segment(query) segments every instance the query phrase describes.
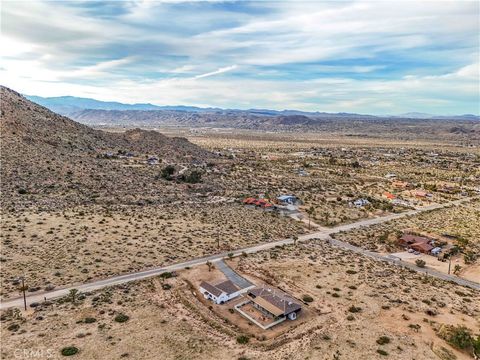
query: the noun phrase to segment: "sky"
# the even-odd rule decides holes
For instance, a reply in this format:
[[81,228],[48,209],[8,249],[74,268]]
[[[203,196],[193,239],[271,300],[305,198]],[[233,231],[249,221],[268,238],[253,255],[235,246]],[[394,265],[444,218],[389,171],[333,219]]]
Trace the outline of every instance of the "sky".
[[165,1],[17,1],[1,1],[1,45],[0,83],[28,95],[51,96],[71,95],[125,103],[148,102],[159,105],[186,105],[243,109],[258,108],[374,114],[397,114],[409,112],[422,112],[441,115],[466,114],[480,114],[480,1],[388,1],[218,1],[197,2]]

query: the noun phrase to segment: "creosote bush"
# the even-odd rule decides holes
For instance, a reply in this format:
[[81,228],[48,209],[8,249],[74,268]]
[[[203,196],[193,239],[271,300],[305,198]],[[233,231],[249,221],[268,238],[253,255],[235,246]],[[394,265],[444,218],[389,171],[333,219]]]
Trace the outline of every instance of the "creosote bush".
[[117,322],[121,323],[125,322],[129,320],[129,316],[128,316],[124,314],[119,314],[115,316],[114,320]]
[[237,342],[240,344],[245,344],[249,342],[249,337],[244,335],[241,335],[237,337]]
[[64,356],[71,356],[77,354],[79,351],[79,349],[73,346],[68,346],[70,347],[66,347],[61,350],[61,354]]
[[302,300],[305,302],[313,302],[313,300],[314,300],[312,296],[308,295],[303,295]]
[[386,336],[381,336],[376,340],[377,344],[382,345],[390,343],[390,338]]

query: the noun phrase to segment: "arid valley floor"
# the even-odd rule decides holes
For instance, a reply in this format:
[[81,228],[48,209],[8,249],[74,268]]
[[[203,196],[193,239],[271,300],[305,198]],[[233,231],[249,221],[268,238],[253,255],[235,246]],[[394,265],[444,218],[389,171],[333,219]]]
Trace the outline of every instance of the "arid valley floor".
[[[172,273],[39,302],[28,302],[28,308],[3,308],[1,315],[2,344],[1,359],[14,359],[25,351],[36,351],[49,359],[65,358],[61,350],[76,348],[74,359],[412,359],[472,359],[480,342],[480,291],[349,251],[322,240],[296,241],[308,233],[414,210],[417,214],[333,234],[332,238],[426,270],[433,270],[476,283],[480,283],[480,145],[477,135],[459,134],[435,139],[409,135],[393,137],[387,132],[359,136],[335,131],[289,132],[173,127],[145,130],[125,128],[89,128],[32,103],[10,90],[2,87],[2,204],[0,293],[2,304],[22,296],[22,276],[27,296],[45,294],[57,289],[101,280],[284,239],[292,239],[292,243],[249,254],[226,256],[225,262],[239,274],[258,286],[270,286],[288,293],[303,306],[299,317],[263,331],[233,310],[239,299],[219,305],[205,299],[199,291],[199,282],[223,279],[216,262],[187,267]],[[443,249],[441,255],[406,250],[400,241],[404,233],[427,238]],[[299,201],[294,209],[278,205],[280,195],[294,195]],[[264,201],[273,207],[245,203],[248,198]],[[421,210],[435,204],[446,205],[434,210]]]

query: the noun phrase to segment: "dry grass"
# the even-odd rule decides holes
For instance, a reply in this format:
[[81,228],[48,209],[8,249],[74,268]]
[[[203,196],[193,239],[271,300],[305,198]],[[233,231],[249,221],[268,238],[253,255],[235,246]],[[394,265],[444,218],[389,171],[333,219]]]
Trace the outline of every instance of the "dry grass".
[[[24,315],[24,320],[14,319],[4,312],[2,327],[5,342],[2,351],[3,358],[11,358],[15,349],[52,349],[56,358],[60,358],[59,351],[65,346],[77,346],[80,350],[77,359],[119,358],[123,355],[133,359],[189,359],[193,357],[200,359],[238,359],[243,356],[249,359],[330,359],[339,354],[340,358],[380,358],[376,350],[383,349],[394,359],[437,359],[437,354],[443,347],[460,359],[468,357],[452,348],[435,334],[441,324],[462,324],[478,332],[479,304],[473,300],[479,293],[440,281],[432,280],[320,243],[310,243],[276,249],[237,260],[233,264],[237,270],[258,281],[266,281],[298,297],[308,293],[314,300],[307,308],[312,315],[307,321],[276,335],[272,338],[259,336],[255,325],[250,327],[255,334],[246,345],[237,344],[236,336],[250,333],[244,329],[239,329],[235,321],[226,321],[193,294],[187,280],[199,279],[203,270],[206,279],[217,274],[209,273],[206,266],[181,272],[179,277],[166,280],[153,279],[125,285],[89,294],[75,306],[68,302],[42,306]],[[125,323],[116,323],[113,318],[121,312],[131,318]],[[387,337],[390,341],[382,346],[376,342],[381,337]],[[95,317],[95,323],[84,323],[86,317]],[[20,325],[16,331],[6,330],[13,324]],[[171,284],[170,290],[162,290],[162,283]]]
[[132,272],[182,261],[197,257],[274,240],[304,232],[303,227],[294,220],[258,210],[247,209],[238,204],[174,205],[162,208],[154,207],[126,208],[109,211],[102,208],[82,208],[71,211],[53,213],[25,214],[21,217],[5,215],[2,225],[2,297],[18,293],[18,287],[13,279],[24,274],[30,291],[55,286],[61,286],[103,278],[121,273]]

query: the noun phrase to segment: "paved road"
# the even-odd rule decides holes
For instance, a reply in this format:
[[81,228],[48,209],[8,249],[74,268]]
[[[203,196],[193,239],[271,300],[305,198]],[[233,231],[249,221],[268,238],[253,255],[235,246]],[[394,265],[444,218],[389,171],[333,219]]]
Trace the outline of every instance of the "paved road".
[[[358,228],[377,224],[427,211],[460,204],[472,198],[465,198],[442,205],[436,204],[422,208],[398,214],[393,214],[382,217],[362,220],[357,222],[338,226],[333,228],[325,229],[310,234],[299,236],[298,241],[301,242],[315,239],[320,240],[329,241],[332,245],[353,251],[378,260],[384,261],[411,269],[421,273],[428,273],[428,275],[480,290],[480,284],[436,271],[428,269],[419,268],[414,265],[405,263],[380,254],[363,249],[341,241],[332,239],[329,235],[343,231],[349,231]],[[174,271],[204,264],[208,261],[214,262],[222,259],[228,257],[228,252],[208,256],[194,259],[184,262],[167,266],[113,277],[89,283],[77,284],[47,292],[32,294],[27,296],[27,305],[36,302],[42,302],[44,298],[49,299],[59,298],[68,294],[69,290],[75,288],[82,292],[87,292],[111,286],[116,285],[160,275],[161,273]],[[293,239],[284,239],[273,242],[271,242],[231,251],[235,256],[239,256],[244,252],[248,254],[267,250],[279,246],[293,243]],[[23,306],[23,298],[18,298],[5,300],[0,303],[0,309]]]
[[214,263],[217,267],[226,277],[228,279],[231,281],[241,289],[244,289],[252,286],[255,285],[240,275],[231,268],[221,259]]

